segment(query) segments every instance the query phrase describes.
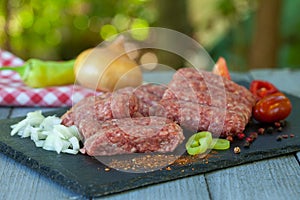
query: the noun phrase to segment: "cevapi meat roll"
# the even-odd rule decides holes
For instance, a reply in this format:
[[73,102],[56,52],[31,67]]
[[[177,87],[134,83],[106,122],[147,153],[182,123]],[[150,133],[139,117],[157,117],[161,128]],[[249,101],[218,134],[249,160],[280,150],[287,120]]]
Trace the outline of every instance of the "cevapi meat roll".
[[80,152],[93,156],[101,156],[136,153],[158,152],[165,153],[174,151],[177,146],[183,142],[184,138],[183,131],[179,125],[165,118],[153,116],[151,117],[147,117],[129,118],[108,120],[101,124],[95,120],[91,122],[83,121],[80,125],[80,129],[84,137],[84,147]]
[[243,131],[251,116],[253,106],[255,102],[255,99],[248,89],[235,83],[232,81],[218,75],[205,71],[201,71],[191,68],[181,68],[174,74],[172,79],[160,102],[160,108],[155,115],[164,116],[179,123],[182,126],[193,131],[211,131],[215,137],[225,137],[229,135],[234,135]]

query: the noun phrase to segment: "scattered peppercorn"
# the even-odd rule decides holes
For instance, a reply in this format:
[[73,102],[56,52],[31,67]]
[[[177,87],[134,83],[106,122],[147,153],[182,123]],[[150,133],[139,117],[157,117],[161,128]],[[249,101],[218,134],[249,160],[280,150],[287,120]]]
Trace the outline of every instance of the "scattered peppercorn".
[[288,137],[288,135],[287,134],[283,134],[282,137],[282,138],[287,139]]
[[230,135],[229,134],[226,138],[226,140],[227,140],[231,143],[234,141],[232,136]]
[[246,142],[252,143],[253,142],[253,138],[249,137],[247,137],[246,140]]
[[282,136],[280,135],[276,137],[277,142],[278,141],[281,141],[282,140]]
[[274,126],[278,128],[281,127],[281,123],[280,122],[276,122],[275,121]]
[[235,146],[234,151],[235,154],[239,154],[241,151],[242,150],[238,147],[236,147]]
[[254,140],[258,137],[258,133],[256,132],[251,132],[249,137],[253,139]]
[[272,134],[274,130],[275,129],[271,126],[270,125],[267,129],[267,133]]
[[263,135],[265,131],[265,129],[263,128],[259,128],[258,130],[258,134]]
[[245,137],[245,133],[239,133],[238,132],[237,137],[239,140],[243,140]]
[[290,138],[293,138],[295,135],[294,134],[290,134]]
[[171,167],[166,167],[166,170],[170,171],[171,169]]

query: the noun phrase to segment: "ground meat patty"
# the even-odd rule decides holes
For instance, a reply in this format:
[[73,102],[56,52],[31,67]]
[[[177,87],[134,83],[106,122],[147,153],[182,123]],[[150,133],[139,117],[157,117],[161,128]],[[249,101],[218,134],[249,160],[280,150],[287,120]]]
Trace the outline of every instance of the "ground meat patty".
[[124,118],[133,116],[138,110],[138,101],[137,97],[133,93],[134,89],[130,87],[121,89],[112,93],[111,92],[107,92],[97,96],[91,96],[86,98],[82,100],[76,104],[68,111],[62,116],[62,123],[67,126],[75,125],[79,125],[79,122],[84,119],[89,120],[92,118],[96,118],[100,121],[105,121],[110,119],[119,118]]
[[82,135],[82,137],[84,141],[88,138],[95,134],[97,131],[101,129],[101,130],[105,131],[112,128],[116,128],[117,127],[126,131],[127,127],[137,127],[137,128],[145,126],[149,127],[153,127],[159,128],[171,122],[173,122],[169,119],[160,117],[152,116],[150,117],[126,118],[118,119],[114,119],[106,120],[105,122],[101,122],[94,119],[95,120],[86,119],[82,119],[78,125],[78,127]]
[[[82,100],[76,104],[62,116],[62,123],[67,126],[76,125],[80,130],[81,137],[83,141],[94,134],[98,130],[117,126],[124,126],[124,124],[129,124],[130,117],[134,117],[149,116],[149,107],[152,108],[156,106],[160,100],[163,94],[165,89],[163,86],[152,84],[146,84],[136,89],[129,87],[118,90],[113,93],[108,92],[97,96],[92,96]],[[141,121],[138,119],[132,119],[133,125],[137,123],[137,126],[141,126]],[[148,123],[146,118],[142,118],[146,121],[143,123]],[[120,121],[115,119],[121,119],[126,118]],[[144,109],[139,109],[140,105]],[[165,121],[161,121],[160,123],[165,123]],[[143,112],[143,114],[139,114],[139,112]],[[95,120],[99,121],[96,124]],[[159,122],[154,120],[155,123]],[[105,121],[105,123],[100,123]]]
[[83,99],[76,104],[61,117],[62,119],[62,124],[66,125],[67,126],[75,125],[77,126],[81,120],[86,119],[86,120],[90,120],[96,118],[95,107],[94,109],[95,103],[95,102],[102,101],[105,99],[109,99],[107,98],[111,96],[111,93],[107,92],[109,93],[105,93],[95,96],[93,96],[87,97]]
[[[169,100],[170,101],[181,101],[195,103],[201,105],[210,107],[225,108],[232,111],[243,114],[244,120],[248,121],[251,115],[252,111],[251,106],[252,108],[252,103],[248,102],[245,102],[241,97],[231,93],[227,91],[217,91],[213,89],[209,91],[204,91],[200,92],[199,90],[196,92],[193,90],[187,88],[176,90],[174,89],[176,88],[169,88],[165,93],[163,98],[165,103]],[[164,108],[165,105],[161,104],[161,109],[165,109]],[[214,98],[217,97],[219,98]]]
[[209,72],[200,72],[191,68],[184,68],[178,70],[174,75],[172,80],[168,85],[167,90],[163,85],[150,84],[146,84],[136,88],[126,88],[120,89],[112,93],[108,92],[99,96],[86,98],[72,107],[62,118],[65,125],[76,125],[79,129],[84,145],[82,151],[92,156],[114,155],[128,153],[159,152],[172,152],[184,139],[183,131],[179,125],[193,131],[207,130],[212,132],[216,136],[226,137],[229,134],[234,134],[243,131],[249,120],[255,100],[251,93],[245,88],[229,80]]
[[[242,102],[244,104],[253,106],[253,103],[255,100],[253,96],[248,89],[233,82],[221,76],[216,75],[210,72],[204,71],[198,71],[192,68],[182,68],[177,71],[174,75],[171,81],[168,86],[169,90],[176,94],[177,98],[184,98],[180,100],[189,101],[196,101],[195,97],[200,97],[196,100],[198,102],[210,105],[209,102],[214,99],[210,99],[210,95],[214,97],[218,96],[223,97],[230,98],[226,101],[233,103],[232,100],[240,99],[234,103],[239,104]],[[222,98],[218,98],[217,102],[223,99]],[[222,93],[226,92],[226,96]],[[190,100],[187,99],[190,98]]]
[[155,84],[149,83],[150,84],[145,84],[135,89],[134,93],[137,98],[139,102],[139,107],[138,112],[143,116],[152,116],[154,115],[160,100],[161,100],[164,93],[166,89],[166,86],[162,85]]
[[[160,117],[138,117],[140,118],[126,119],[117,119],[112,122],[110,119],[101,124],[95,120],[93,121],[94,125],[90,123],[81,123],[80,131],[95,131],[95,133],[89,133],[87,137],[84,142],[84,147],[81,151],[88,154],[88,155],[95,156],[111,155],[133,153],[158,152],[164,153],[173,151],[184,139],[184,136],[181,127],[175,123]],[[95,128],[90,129],[91,125],[98,128]],[[111,125],[113,124],[119,124],[119,126]],[[104,126],[107,128],[102,128]],[[104,124],[108,123],[108,125]]]
[[111,119],[115,119],[131,117],[135,115],[137,113],[138,109],[138,100],[136,96],[134,94],[134,88],[130,87],[126,87],[113,92],[109,97],[105,99],[100,99],[98,102],[98,98],[95,102],[95,106],[94,106],[97,119],[100,121],[105,121]]
[[250,118],[252,110],[255,100],[252,94],[245,88],[227,79],[209,72],[203,71],[198,72],[196,69],[190,68],[181,68],[174,75],[166,90],[160,103],[161,109],[157,111],[157,115],[164,116],[176,121],[185,128],[195,131],[207,130],[212,132],[217,137],[220,133],[223,138],[230,134],[234,134],[243,131]]
[[221,137],[226,137],[228,133],[237,133],[243,131],[247,123],[247,121],[241,112],[236,112],[231,110],[193,103],[194,102],[179,101],[161,100],[162,109],[158,110],[157,115],[164,116],[177,122],[182,126],[194,132],[202,130],[207,130],[213,133],[214,136],[219,137],[218,133],[221,134]]
[[[182,68],[178,70],[177,70],[168,86],[169,88],[176,87],[182,87],[188,84],[191,88],[191,84],[195,84],[197,86],[207,88],[217,88],[222,89],[225,87],[226,91],[230,92],[234,94],[241,95],[247,100],[250,102],[253,102],[254,97],[250,94],[248,89],[235,83],[235,82],[231,81],[224,77],[220,76],[217,75],[207,71],[199,71],[195,69],[191,68]],[[203,92],[203,89],[198,90]],[[177,85],[177,84],[181,84],[182,85]]]

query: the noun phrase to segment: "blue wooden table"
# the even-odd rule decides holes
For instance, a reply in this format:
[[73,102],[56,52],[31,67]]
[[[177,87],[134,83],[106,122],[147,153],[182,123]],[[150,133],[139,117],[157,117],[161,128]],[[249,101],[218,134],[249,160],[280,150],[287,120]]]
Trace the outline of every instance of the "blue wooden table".
[[[237,166],[177,180],[141,188],[121,193],[103,197],[103,199],[123,199],[147,199],[151,200],[158,199],[213,199],[217,200],[232,199],[281,199],[286,200],[295,199],[300,199],[300,165],[299,167],[300,152]],[[86,198],[64,188],[45,177],[0,153],[0,199],[6,199],[10,200],[19,199],[29,200],[36,199],[86,199]],[[260,70],[252,71],[246,74],[233,73],[234,80],[240,80],[263,79],[272,82],[281,90],[294,95],[300,97],[300,71],[291,71],[287,70]],[[26,115],[27,112],[39,109],[46,111],[52,111],[58,108],[38,108],[0,107],[0,118],[3,119]],[[163,73],[156,76],[157,78],[165,76]]]

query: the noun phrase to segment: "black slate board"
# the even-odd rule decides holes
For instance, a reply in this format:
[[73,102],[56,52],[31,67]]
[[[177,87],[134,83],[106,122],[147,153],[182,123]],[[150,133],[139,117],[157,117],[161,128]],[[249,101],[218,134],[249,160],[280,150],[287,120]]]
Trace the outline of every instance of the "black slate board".
[[[275,131],[271,134],[266,134],[257,138],[249,149],[244,149],[241,142],[236,141],[231,146],[231,150],[220,151],[215,155],[207,159],[200,159],[194,162],[184,165],[170,165],[170,168],[164,168],[161,170],[145,173],[128,173],[112,169],[109,171],[105,171],[106,166],[101,163],[96,159],[85,155],[78,154],[78,155],[58,154],[46,151],[40,148],[36,148],[33,142],[29,139],[22,139],[17,136],[10,137],[10,125],[20,121],[22,118],[9,119],[0,121],[1,130],[0,131],[0,152],[31,168],[48,177],[54,181],[82,195],[89,197],[95,197],[115,193],[148,185],[167,181],[228,167],[294,152],[300,151],[300,99],[291,95],[287,95],[291,100],[293,107],[292,114],[288,117],[286,126],[281,133]],[[246,134],[257,130],[261,125],[250,123],[246,128]],[[276,137],[282,134],[294,134],[293,138],[282,139],[282,141],[276,141]],[[234,154],[232,149],[236,146],[241,146],[241,154]],[[59,116],[65,112],[65,109],[55,113]],[[46,113],[51,116],[54,113]]]

